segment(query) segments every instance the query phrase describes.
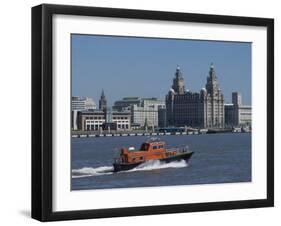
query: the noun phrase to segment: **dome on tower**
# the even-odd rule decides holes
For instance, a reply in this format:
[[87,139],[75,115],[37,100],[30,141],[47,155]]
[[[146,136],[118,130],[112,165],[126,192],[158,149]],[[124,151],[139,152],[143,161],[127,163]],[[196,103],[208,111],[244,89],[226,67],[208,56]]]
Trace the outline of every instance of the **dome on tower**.
[[206,88],[204,86],[201,90],[201,91],[206,92],[207,92]]

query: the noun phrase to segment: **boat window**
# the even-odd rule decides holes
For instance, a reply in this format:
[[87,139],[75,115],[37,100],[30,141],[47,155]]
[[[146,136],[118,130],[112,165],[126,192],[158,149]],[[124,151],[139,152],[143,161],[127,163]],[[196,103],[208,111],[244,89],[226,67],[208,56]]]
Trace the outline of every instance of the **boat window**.
[[162,149],[164,146],[163,145],[159,145],[159,149]]
[[149,144],[145,143],[143,144],[142,145],[140,149],[142,151],[147,151],[149,148]]
[[141,155],[140,160],[143,160],[143,156],[142,157]]
[[157,146],[153,146],[153,149],[157,149],[158,147]]

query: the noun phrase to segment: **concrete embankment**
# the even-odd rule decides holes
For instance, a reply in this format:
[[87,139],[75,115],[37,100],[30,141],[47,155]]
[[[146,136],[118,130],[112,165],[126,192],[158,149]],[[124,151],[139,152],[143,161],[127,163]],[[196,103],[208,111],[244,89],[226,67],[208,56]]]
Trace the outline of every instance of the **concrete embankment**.
[[187,131],[188,132],[143,132],[137,131],[139,132],[130,131],[126,131],[110,133],[105,132],[103,133],[94,133],[83,131],[73,131],[72,133],[72,137],[75,138],[82,138],[101,137],[128,136],[155,136],[174,135],[198,135],[202,134],[227,133],[240,133],[243,131],[237,131],[229,129],[211,129],[209,130]]

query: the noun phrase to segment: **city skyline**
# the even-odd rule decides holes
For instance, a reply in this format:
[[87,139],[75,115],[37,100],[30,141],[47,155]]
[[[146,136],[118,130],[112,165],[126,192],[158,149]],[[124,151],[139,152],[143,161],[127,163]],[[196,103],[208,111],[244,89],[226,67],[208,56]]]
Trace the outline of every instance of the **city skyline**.
[[201,88],[205,86],[207,74],[211,63],[213,63],[217,73],[221,88],[225,98],[225,103],[231,103],[231,93],[236,91],[242,94],[244,104],[251,104],[251,43],[246,43],[186,40],[138,38],[86,35],[72,35],[72,96],[88,96],[93,98],[96,104],[100,98],[102,90],[104,90],[108,105],[112,106],[115,101],[127,96],[148,97],[154,97],[164,100],[167,93],[171,86],[171,82],[174,76],[177,65],[179,65],[183,74],[186,89],[195,92],[199,92]]

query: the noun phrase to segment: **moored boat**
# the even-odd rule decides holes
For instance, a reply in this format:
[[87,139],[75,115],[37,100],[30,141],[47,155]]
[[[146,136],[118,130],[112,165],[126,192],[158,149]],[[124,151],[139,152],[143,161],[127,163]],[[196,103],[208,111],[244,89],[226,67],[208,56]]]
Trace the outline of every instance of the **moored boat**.
[[183,160],[187,162],[189,160],[193,153],[192,151],[189,151],[187,147],[179,148],[166,149],[165,142],[157,138],[152,138],[142,144],[139,150],[137,150],[133,147],[125,148],[126,147],[121,148],[120,156],[114,160],[113,166],[114,168],[114,172],[129,170],[134,168],[148,161],[154,160],[158,160],[161,162],[169,163],[170,162],[179,161]]

